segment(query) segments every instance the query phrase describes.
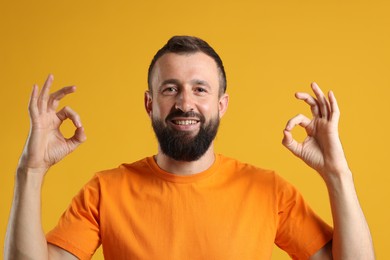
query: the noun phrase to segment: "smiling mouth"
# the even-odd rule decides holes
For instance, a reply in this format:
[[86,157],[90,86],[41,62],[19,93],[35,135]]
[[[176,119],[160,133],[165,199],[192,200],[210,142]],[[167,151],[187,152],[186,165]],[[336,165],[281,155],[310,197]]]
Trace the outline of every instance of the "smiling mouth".
[[177,125],[193,125],[198,123],[200,121],[196,120],[172,120],[172,124],[173,123]]

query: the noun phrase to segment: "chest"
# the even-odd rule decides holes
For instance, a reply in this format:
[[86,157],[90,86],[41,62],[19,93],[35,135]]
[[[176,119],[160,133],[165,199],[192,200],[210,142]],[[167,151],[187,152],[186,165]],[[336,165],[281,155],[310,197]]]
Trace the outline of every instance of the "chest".
[[[100,215],[101,234],[103,249],[107,258],[124,259],[265,259],[270,258],[276,231],[276,220],[273,197],[269,192],[261,191],[258,187],[226,185],[224,187],[187,184],[156,183],[152,185],[148,184],[142,187],[128,187],[117,190],[117,194],[102,195]],[[115,251],[121,252],[121,256],[115,255]],[[121,250],[111,250],[116,248]]]

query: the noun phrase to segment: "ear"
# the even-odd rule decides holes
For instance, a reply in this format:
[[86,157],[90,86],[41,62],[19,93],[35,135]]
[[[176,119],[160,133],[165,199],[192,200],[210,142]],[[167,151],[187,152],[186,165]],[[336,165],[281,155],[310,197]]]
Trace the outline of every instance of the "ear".
[[145,109],[150,118],[152,115],[152,94],[147,90],[146,92],[145,90],[144,99],[144,103]]
[[223,115],[224,115],[227,110],[229,101],[229,95],[226,93],[224,93],[219,99],[219,114],[221,119]]

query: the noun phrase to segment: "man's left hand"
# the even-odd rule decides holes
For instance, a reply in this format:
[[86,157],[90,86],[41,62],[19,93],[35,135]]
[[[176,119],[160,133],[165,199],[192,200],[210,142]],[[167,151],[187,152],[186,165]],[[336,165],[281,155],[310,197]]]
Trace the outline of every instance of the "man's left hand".
[[[298,115],[289,120],[284,130],[284,137],[282,142],[285,147],[311,167],[320,173],[326,182],[338,175],[350,172],[341,143],[339,138],[338,127],[340,113],[336,98],[331,90],[328,94],[328,100],[316,83],[312,83],[311,86],[315,96],[314,97],[307,93],[298,92],[295,95],[297,99],[305,101],[311,108],[313,118],[310,119],[301,114]],[[291,132],[296,125],[303,127],[308,135],[302,143],[294,139]]]

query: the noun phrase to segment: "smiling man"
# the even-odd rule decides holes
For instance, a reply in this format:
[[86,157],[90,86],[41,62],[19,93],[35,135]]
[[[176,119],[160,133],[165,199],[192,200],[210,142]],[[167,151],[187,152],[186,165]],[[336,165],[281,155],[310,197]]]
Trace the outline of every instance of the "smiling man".
[[[144,97],[146,111],[150,118],[159,144],[157,154],[129,164],[123,164],[117,168],[97,173],[74,198],[54,229],[45,236],[42,230],[40,215],[41,188],[44,177],[49,168],[78,147],[86,138],[79,116],[67,106],[56,112],[60,99],[75,91],[75,87],[65,87],[50,95],[49,91],[54,77],[49,76],[41,91],[34,85],[29,106],[31,121],[31,130],[16,172],[15,194],[6,238],[5,259],[90,259],[101,244],[106,259],[270,259],[274,243],[284,250],[294,259],[374,259],[374,255],[370,232],[356,195],[352,177],[338,135],[339,110],[335,97],[330,91],[327,98],[316,84],[312,84],[314,96],[304,93],[297,93],[296,97],[310,105],[313,116],[312,120],[301,115],[291,118],[284,130],[283,144],[292,152],[320,174],[328,189],[333,219],[333,228],[324,223],[310,208],[296,189],[272,171],[262,169],[215,153],[213,143],[221,119],[227,110],[229,97],[226,93],[226,75],[220,57],[206,42],[196,37],[176,36],[157,52],[149,68],[148,77],[149,88]],[[65,139],[58,128],[65,119],[72,120],[76,129],[73,138]],[[302,144],[293,139],[291,130],[298,125],[304,127],[308,136]]]
[[214,59],[202,52],[198,51],[194,53],[181,54],[177,53],[165,53],[151,64],[149,90],[145,95],[145,107],[152,120],[152,125],[158,139],[160,152],[156,156],[156,161],[166,161],[164,169],[176,174],[167,168],[179,162],[196,162],[201,168],[196,167],[195,173],[207,169],[214,160],[214,152],[211,144],[217,133],[220,118],[225,113],[228,103],[228,95],[224,93],[225,79],[221,71],[224,67],[218,68]]

